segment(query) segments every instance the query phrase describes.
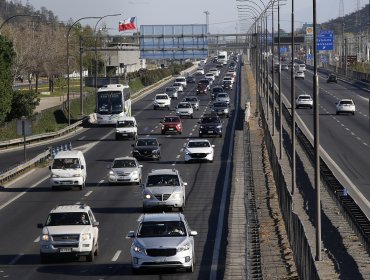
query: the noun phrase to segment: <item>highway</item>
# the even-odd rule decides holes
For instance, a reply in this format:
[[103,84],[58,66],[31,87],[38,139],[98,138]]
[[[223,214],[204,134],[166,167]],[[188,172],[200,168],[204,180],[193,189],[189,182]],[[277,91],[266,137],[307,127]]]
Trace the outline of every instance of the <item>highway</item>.
[[[155,93],[163,92],[164,86],[133,104],[132,111],[139,124],[139,137],[156,136],[162,145],[162,157],[160,162],[142,161],[144,178],[150,169],[167,168],[175,168],[179,170],[182,177],[188,184],[186,188],[186,204],[184,213],[192,230],[198,231],[195,241],[196,246],[195,253],[196,257],[195,272],[190,274],[182,271],[166,270],[145,272],[134,277],[131,270],[129,252],[131,240],[126,238],[128,231],[136,229],[138,217],[142,214],[142,196],[141,187],[135,185],[109,186],[107,182],[107,165],[116,157],[130,155],[132,140],[114,141],[114,128],[88,125],[69,139],[58,140],[54,145],[71,141],[73,147],[83,151],[87,161],[87,186],[82,192],[76,189],[52,190],[49,183],[49,173],[48,166],[35,169],[13,183],[3,187],[0,196],[0,219],[1,223],[0,240],[0,277],[12,279],[76,279],[82,276],[88,279],[171,279],[210,279],[211,268],[217,268],[217,279],[222,279],[225,256],[225,233],[228,225],[223,220],[228,211],[219,214],[221,202],[227,200],[228,192],[223,192],[223,188],[230,185],[230,173],[232,161],[228,160],[232,150],[232,137],[236,114],[239,109],[239,97],[235,85],[231,93],[231,119],[224,119],[224,138],[208,137],[215,146],[215,158],[213,163],[198,163],[184,164],[183,159],[183,147],[187,140],[198,137],[198,122],[200,115],[210,111],[209,106],[211,102],[209,96],[200,96],[200,110],[195,112],[194,119],[183,119],[184,129],[182,135],[161,135],[159,121],[167,114],[175,114],[174,107],[185,95],[195,94],[195,84],[189,84],[185,91],[178,100],[173,100],[171,111],[153,110],[152,101]],[[93,263],[86,262],[83,256],[79,260],[69,259],[57,260],[48,264],[41,264],[39,256],[39,243],[40,230],[35,226],[39,223],[43,223],[49,211],[56,205],[66,203],[73,204],[79,202],[86,203],[92,207],[96,217],[100,223],[99,254]],[[1,169],[17,162],[22,158],[23,152],[19,150],[0,154]],[[45,149],[50,143],[29,148],[28,153],[30,157]],[[214,262],[215,255],[220,257]]]
[[[319,74],[319,92],[320,144],[322,148],[340,168],[343,172],[344,176],[347,176],[367,201],[368,204],[370,200],[370,178],[369,167],[370,147],[369,124],[369,93],[345,82],[339,80],[338,83],[326,83],[326,76]],[[300,94],[310,94],[313,98],[313,72],[307,69],[305,79],[296,79],[296,97]],[[342,98],[352,98],[356,105],[356,112],[354,116],[347,114],[336,115],[336,108],[335,103]],[[313,135],[313,127],[314,123],[313,114],[313,109],[307,109],[302,108],[295,110]],[[285,97],[290,101],[290,68],[289,71],[282,71],[282,91]],[[275,76],[275,82],[277,85],[277,76]],[[350,193],[352,188],[348,188]],[[343,187],[350,187],[345,185]]]

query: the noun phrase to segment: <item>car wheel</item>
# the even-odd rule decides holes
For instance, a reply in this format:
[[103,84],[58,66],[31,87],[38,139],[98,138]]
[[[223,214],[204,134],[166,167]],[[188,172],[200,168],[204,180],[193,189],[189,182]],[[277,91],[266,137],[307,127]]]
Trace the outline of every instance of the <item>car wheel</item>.
[[221,134],[218,136],[221,138],[224,136]]
[[48,263],[49,260],[46,254],[40,252],[40,262],[44,264],[47,263]]
[[93,248],[86,257],[86,261],[89,262],[93,262],[94,260],[95,252],[95,248]]
[[340,112],[336,111],[336,115],[339,115],[339,113]]
[[120,139],[118,135],[116,135],[115,138],[115,140],[119,140]]
[[355,112],[352,112],[352,115],[355,115]]
[[193,119],[193,115],[191,115],[191,119]]
[[96,256],[98,256],[99,252],[99,245],[97,241],[94,254]]
[[186,272],[190,273],[194,272],[194,262],[192,258],[191,265],[191,266],[187,268],[186,267]]
[[182,133],[180,130],[178,134],[181,135]]
[[165,133],[165,131],[161,131],[161,134],[164,135]]
[[83,190],[84,188],[84,183],[81,185],[79,185],[79,190]]
[[178,208],[179,212],[182,212],[180,213],[184,212],[184,207],[185,206],[181,207]]
[[158,108],[155,107],[152,109],[156,110]]

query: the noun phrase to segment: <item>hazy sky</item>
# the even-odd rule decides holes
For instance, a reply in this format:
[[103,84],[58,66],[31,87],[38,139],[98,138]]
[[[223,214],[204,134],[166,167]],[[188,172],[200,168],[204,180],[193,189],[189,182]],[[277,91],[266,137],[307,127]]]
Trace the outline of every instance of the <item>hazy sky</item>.
[[[98,24],[105,23],[109,29],[109,33],[113,35],[121,34],[118,31],[118,21],[129,17],[136,16],[138,25],[175,24],[206,24],[206,16],[204,11],[209,11],[209,25],[210,33],[234,33],[240,29],[237,10],[237,4],[243,4],[243,2],[234,0],[120,0],[20,0],[24,4],[29,3],[38,11],[42,6],[52,11],[61,21],[76,20],[82,17],[95,16],[101,17],[110,14],[119,13],[123,15],[116,17],[107,17]],[[339,16],[339,6],[340,0],[316,0],[317,6],[317,21],[320,23]],[[312,23],[312,1],[306,0],[294,0],[296,27],[301,26],[304,22]],[[291,7],[291,0],[285,0],[286,5],[281,7],[281,26],[283,29],[290,30]],[[348,14],[357,10],[358,3],[361,9],[369,0],[343,0],[344,6],[344,14]],[[244,3],[251,6],[253,1],[258,5],[262,5],[261,1],[267,4],[268,0],[249,0]],[[89,24],[94,27],[97,20],[83,20],[81,24]]]

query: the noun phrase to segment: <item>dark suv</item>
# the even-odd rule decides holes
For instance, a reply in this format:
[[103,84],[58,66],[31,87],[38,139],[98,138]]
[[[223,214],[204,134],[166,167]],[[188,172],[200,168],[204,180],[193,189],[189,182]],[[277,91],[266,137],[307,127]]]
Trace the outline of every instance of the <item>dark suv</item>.
[[213,135],[217,136],[222,137],[222,122],[219,116],[215,115],[204,115],[198,123],[199,125],[199,138],[203,137],[203,135]]
[[165,116],[161,122],[161,134],[166,134],[164,133],[169,132],[181,134],[182,132],[182,122],[180,117],[178,116]]
[[132,144],[133,149],[132,151],[133,157],[134,157],[139,160],[140,159],[144,159],[142,160],[149,159],[160,160],[161,156],[160,145],[161,145],[156,138],[140,138],[136,140],[135,144]]
[[331,83],[332,82],[337,83],[337,76],[334,74],[330,74],[327,79],[327,83]]

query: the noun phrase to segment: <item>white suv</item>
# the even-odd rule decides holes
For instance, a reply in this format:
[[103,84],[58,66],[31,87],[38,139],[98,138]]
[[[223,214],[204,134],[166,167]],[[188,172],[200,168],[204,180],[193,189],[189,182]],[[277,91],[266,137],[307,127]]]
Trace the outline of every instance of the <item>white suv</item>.
[[155,111],[158,108],[167,108],[167,110],[169,110],[171,105],[171,98],[166,94],[156,94],[155,99],[154,97],[153,106]]
[[87,261],[92,262],[98,253],[98,247],[99,223],[95,218],[90,207],[84,204],[70,204],[66,205],[61,205],[56,207],[51,210],[44,224],[38,224],[38,228],[42,228],[42,233],[40,237],[40,254],[41,262],[47,262],[50,256],[58,255],[85,256]]
[[355,110],[355,105],[352,99],[342,99],[337,102],[336,105],[336,113],[337,115],[341,113],[350,113],[353,115],[355,114],[356,108]]
[[185,206],[185,187],[187,183],[183,181],[177,169],[158,169],[156,170],[152,170],[147,176],[146,182],[143,187],[143,208],[144,212],[148,209],[164,207],[169,208],[178,208],[182,212]]

